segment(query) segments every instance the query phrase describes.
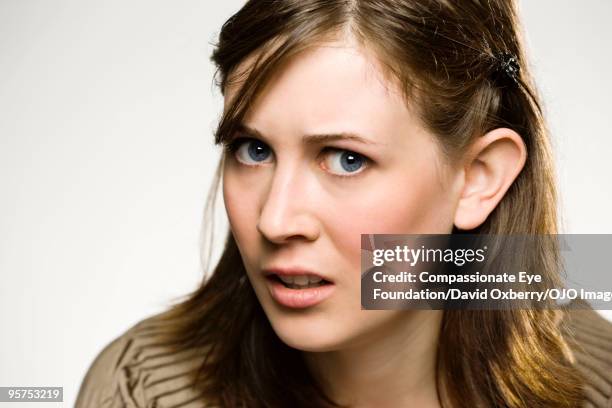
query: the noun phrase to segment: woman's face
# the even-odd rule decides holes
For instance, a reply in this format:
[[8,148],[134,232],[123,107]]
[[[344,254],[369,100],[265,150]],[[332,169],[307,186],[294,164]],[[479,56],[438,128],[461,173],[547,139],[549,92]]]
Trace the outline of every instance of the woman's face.
[[[289,346],[306,351],[328,351],[350,346],[381,336],[411,316],[411,312],[388,310],[376,311],[362,310],[360,298],[361,234],[450,233],[457,204],[454,172],[445,163],[432,135],[425,131],[396,88],[383,74],[377,60],[353,43],[335,42],[308,50],[295,57],[279,71],[254,103],[244,122],[235,151],[226,155],[223,170],[223,196],[232,232],[241,254],[249,279],[260,302],[277,335]],[[305,270],[332,283],[316,288],[288,288],[274,275],[266,275],[271,268]],[[309,276],[297,276],[293,283],[304,283]],[[235,90],[227,89],[226,105]]]

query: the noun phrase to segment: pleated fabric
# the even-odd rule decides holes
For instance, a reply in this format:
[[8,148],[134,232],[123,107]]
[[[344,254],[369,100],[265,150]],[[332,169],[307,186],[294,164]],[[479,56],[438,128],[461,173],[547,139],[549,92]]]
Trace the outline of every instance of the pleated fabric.
[[[192,388],[191,380],[203,361],[204,350],[187,350],[180,352],[174,352],[159,342],[156,336],[163,328],[154,315],[139,322],[107,345],[97,356],[89,368],[81,384],[75,408],[209,408],[214,407],[202,399],[197,389]],[[569,344],[574,354],[576,366],[586,379],[583,408],[612,408],[612,324],[593,310],[571,310],[565,317]]]
[[192,379],[203,361],[204,350],[188,350],[176,352],[160,343],[157,335],[163,328],[156,320],[156,316],[151,316],[133,326],[106,346],[95,358],[81,384],[75,407],[80,408],[208,408],[213,406],[203,401],[197,390],[192,387]]
[[566,315],[568,338],[573,339],[569,344],[576,360],[576,365],[585,378],[583,408],[612,408],[612,323],[593,310],[572,310]]

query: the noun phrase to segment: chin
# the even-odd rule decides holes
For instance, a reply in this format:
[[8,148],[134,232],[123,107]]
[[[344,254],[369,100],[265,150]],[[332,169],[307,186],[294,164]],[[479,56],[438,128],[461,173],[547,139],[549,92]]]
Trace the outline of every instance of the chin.
[[312,316],[273,316],[270,320],[272,327],[279,338],[286,344],[291,347],[302,351],[315,352],[323,352],[336,350],[340,348],[346,343],[347,339],[346,334],[341,326],[326,319],[318,319]]

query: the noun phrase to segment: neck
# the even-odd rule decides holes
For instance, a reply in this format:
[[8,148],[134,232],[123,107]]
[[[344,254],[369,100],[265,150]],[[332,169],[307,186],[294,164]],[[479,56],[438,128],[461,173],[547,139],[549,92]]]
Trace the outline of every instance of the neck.
[[[333,351],[304,353],[306,363],[327,394],[335,401],[353,407],[386,407],[409,406],[428,408],[439,407],[436,383],[436,350],[443,311],[427,310],[400,311],[398,318],[388,322],[386,327],[377,328],[376,332],[353,342],[348,346]],[[364,311],[364,313],[377,313],[380,311]]]

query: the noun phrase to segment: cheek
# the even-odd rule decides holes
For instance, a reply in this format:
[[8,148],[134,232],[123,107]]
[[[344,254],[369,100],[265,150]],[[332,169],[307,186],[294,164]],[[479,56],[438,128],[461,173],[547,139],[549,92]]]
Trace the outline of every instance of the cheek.
[[419,175],[414,177],[407,176],[405,171],[383,175],[361,192],[358,197],[352,198],[352,205],[338,204],[330,207],[328,226],[332,226],[333,240],[337,243],[339,252],[346,255],[354,270],[360,270],[361,258],[361,234],[394,234],[449,233],[452,229],[452,208],[450,195],[443,187],[434,168],[430,166],[413,173]]
[[239,219],[243,214],[241,207],[241,201],[239,200],[238,191],[232,183],[230,178],[224,175],[223,182],[223,199],[226,212],[228,219],[232,230],[234,230],[242,224]]
[[238,245],[242,253],[245,249],[248,254],[248,248],[244,248],[244,244],[250,242],[256,242],[254,235],[256,232],[256,215],[255,210],[256,206],[257,194],[250,189],[243,185],[240,179],[230,173],[225,172],[223,178],[223,198],[226,212],[231,229]]

